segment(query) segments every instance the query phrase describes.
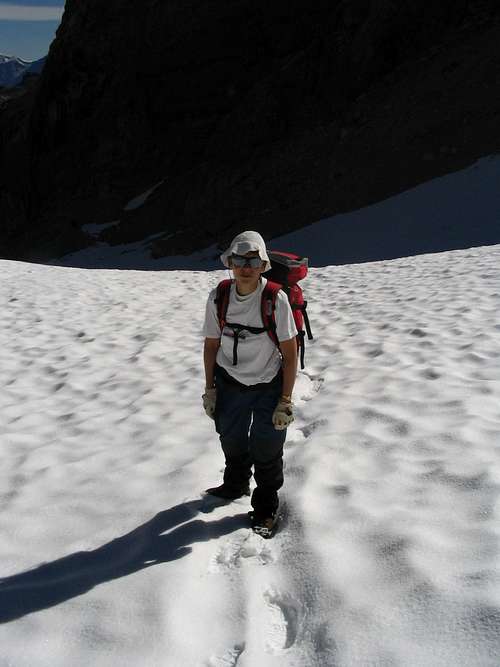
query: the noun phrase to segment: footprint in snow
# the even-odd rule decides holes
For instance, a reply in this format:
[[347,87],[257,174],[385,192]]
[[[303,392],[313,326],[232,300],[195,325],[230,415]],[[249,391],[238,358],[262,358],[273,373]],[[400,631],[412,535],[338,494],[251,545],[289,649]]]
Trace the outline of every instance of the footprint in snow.
[[235,647],[229,649],[221,656],[215,656],[210,658],[207,664],[207,667],[236,667],[239,659],[245,648],[245,644],[244,643],[233,646]]
[[269,589],[263,593],[268,612],[268,617],[266,625],[268,629],[265,644],[265,650],[270,653],[278,653],[292,647],[295,642],[298,630],[299,614],[298,604],[292,597],[286,594],[282,594],[272,589]]
[[296,380],[294,391],[295,402],[307,402],[313,399],[316,394],[320,392],[324,382],[323,378],[308,375],[305,371],[300,371]]
[[327,423],[327,420],[318,420],[308,424],[302,425],[307,417],[307,409],[300,404],[310,402],[321,391],[324,381],[323,377],[309,376],[305,371],[301,371],[298,376],[294,391],[294,402],[297,409],[296,420],[291,426],[287,435],[287,440],[288,444],[296,444],[302,442],[310,436],[316,428]]
[[242,538],[236,538],[229,540],[220,547],[210,562],[209,569],[209,573],[218,573],[248,565],[266,565],[275,562],[275,556],[270,544],[254,533],[250,532]]
[[309,438],[315,430],[322,426],[326,425],[328,423],[326,419],[320,419],[297,429],[302,432],[305,438]]

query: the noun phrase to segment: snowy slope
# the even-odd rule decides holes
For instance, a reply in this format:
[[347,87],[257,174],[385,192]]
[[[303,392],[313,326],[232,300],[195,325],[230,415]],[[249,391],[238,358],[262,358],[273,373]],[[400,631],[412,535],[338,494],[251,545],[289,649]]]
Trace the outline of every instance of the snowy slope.
[[201,323],[206,294],[224,272],[149,272],[86,270],[0,261],[0,368],[1,497],[0,598],[0,664],[15,667],[137,667],[247,667],[302,666],[498,667],[500,651],[500,570],[499,566],[500,412],[500,245],[355,266],[315,268],[305,282],[316,340],[309,346],[306,371],[299,374],[296,393],[297,420],[288,433],[282,529],[272,542],[251,534],[246,527],[247,499],[216,509],[200,497],[200,491],[221,478],[222,459],[213,427],[202,411]]
[[[398,195],[364,208],[318,221],[302,229],[273,240],[270,247],[296,250],[310,258],[310,265],[318,267],[353,262],[347,258],[353,256],[377,259],[432,252],[443,248],[444,238],[451,243],[445,247],[461,248],[500,242],[500,155],[492,155],[478,161],[469,167],[422,184]],[[151,243],[154,237],[135,243],[113,246],[98,241],[100,232],[119,221],[114,220],[102,225],[91,224],[84,226],[84,230],[97,241],[97,245],[65,256],[54,263],[58,265],[92,268],[157,269],[214,269],[219,267],[219,251],[214,247],[203,250],[190,257],[167,257],[152,261],[150,254]],[[143,205],[158,184],[153,184],[150,189],[134,198],[124,208],[133,208]],[[479,228],[483,242],[474,244],[465,241],[475,236],[469,230]],[[403,248],[411,252],[398,252]]]

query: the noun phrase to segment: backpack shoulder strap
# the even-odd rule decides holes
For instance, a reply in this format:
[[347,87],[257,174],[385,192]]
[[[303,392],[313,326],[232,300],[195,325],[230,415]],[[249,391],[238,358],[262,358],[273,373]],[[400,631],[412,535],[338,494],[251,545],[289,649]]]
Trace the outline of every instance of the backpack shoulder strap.
[[215,302],[217,310],[217,315],[221,332],[224,327],[226,322],[226,318],[229,302],[231,285],[233,281],[230,279],[225,279],[219,283],[216,289],[216,293]]
[[266,285],[262,293],[261,306],[261,311],[263,323],[273,343],[279,347],[279,342],[276,331],[276,318],[275,313],[277,296],[282,286],[278,283],[273,282],[268,280]]

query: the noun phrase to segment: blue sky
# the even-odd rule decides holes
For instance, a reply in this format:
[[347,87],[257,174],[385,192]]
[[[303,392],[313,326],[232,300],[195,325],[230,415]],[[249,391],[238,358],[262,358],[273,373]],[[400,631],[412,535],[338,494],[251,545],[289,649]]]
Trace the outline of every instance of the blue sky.
[[0,53],[14,55],[27,60],[35,60],[47,54],[50,44],[54,38],[56,30],[59,24],[64,6],[64,0],[13,0],[9,1],[0,0]]

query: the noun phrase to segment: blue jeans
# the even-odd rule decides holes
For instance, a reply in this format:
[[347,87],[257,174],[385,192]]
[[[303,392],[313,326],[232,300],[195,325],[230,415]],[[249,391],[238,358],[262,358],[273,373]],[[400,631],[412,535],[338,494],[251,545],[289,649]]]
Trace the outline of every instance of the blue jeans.
[[278,490],[283,484],[283,446],[286,439],[286,430],[276,431],[272,422],[272,416],[281,395],[282,385],[281,377],[266,385],[260,385],[258,389],[246,389],[231,382],[219,372],[216,376],[217,399],[215,413],[215,423],[225,457],[224,485],[237,490],[245,487],[252,474],[253,465],[256,487],[252,495],[251,503],[256,513],[268,516],[276,511],[278,504]]

